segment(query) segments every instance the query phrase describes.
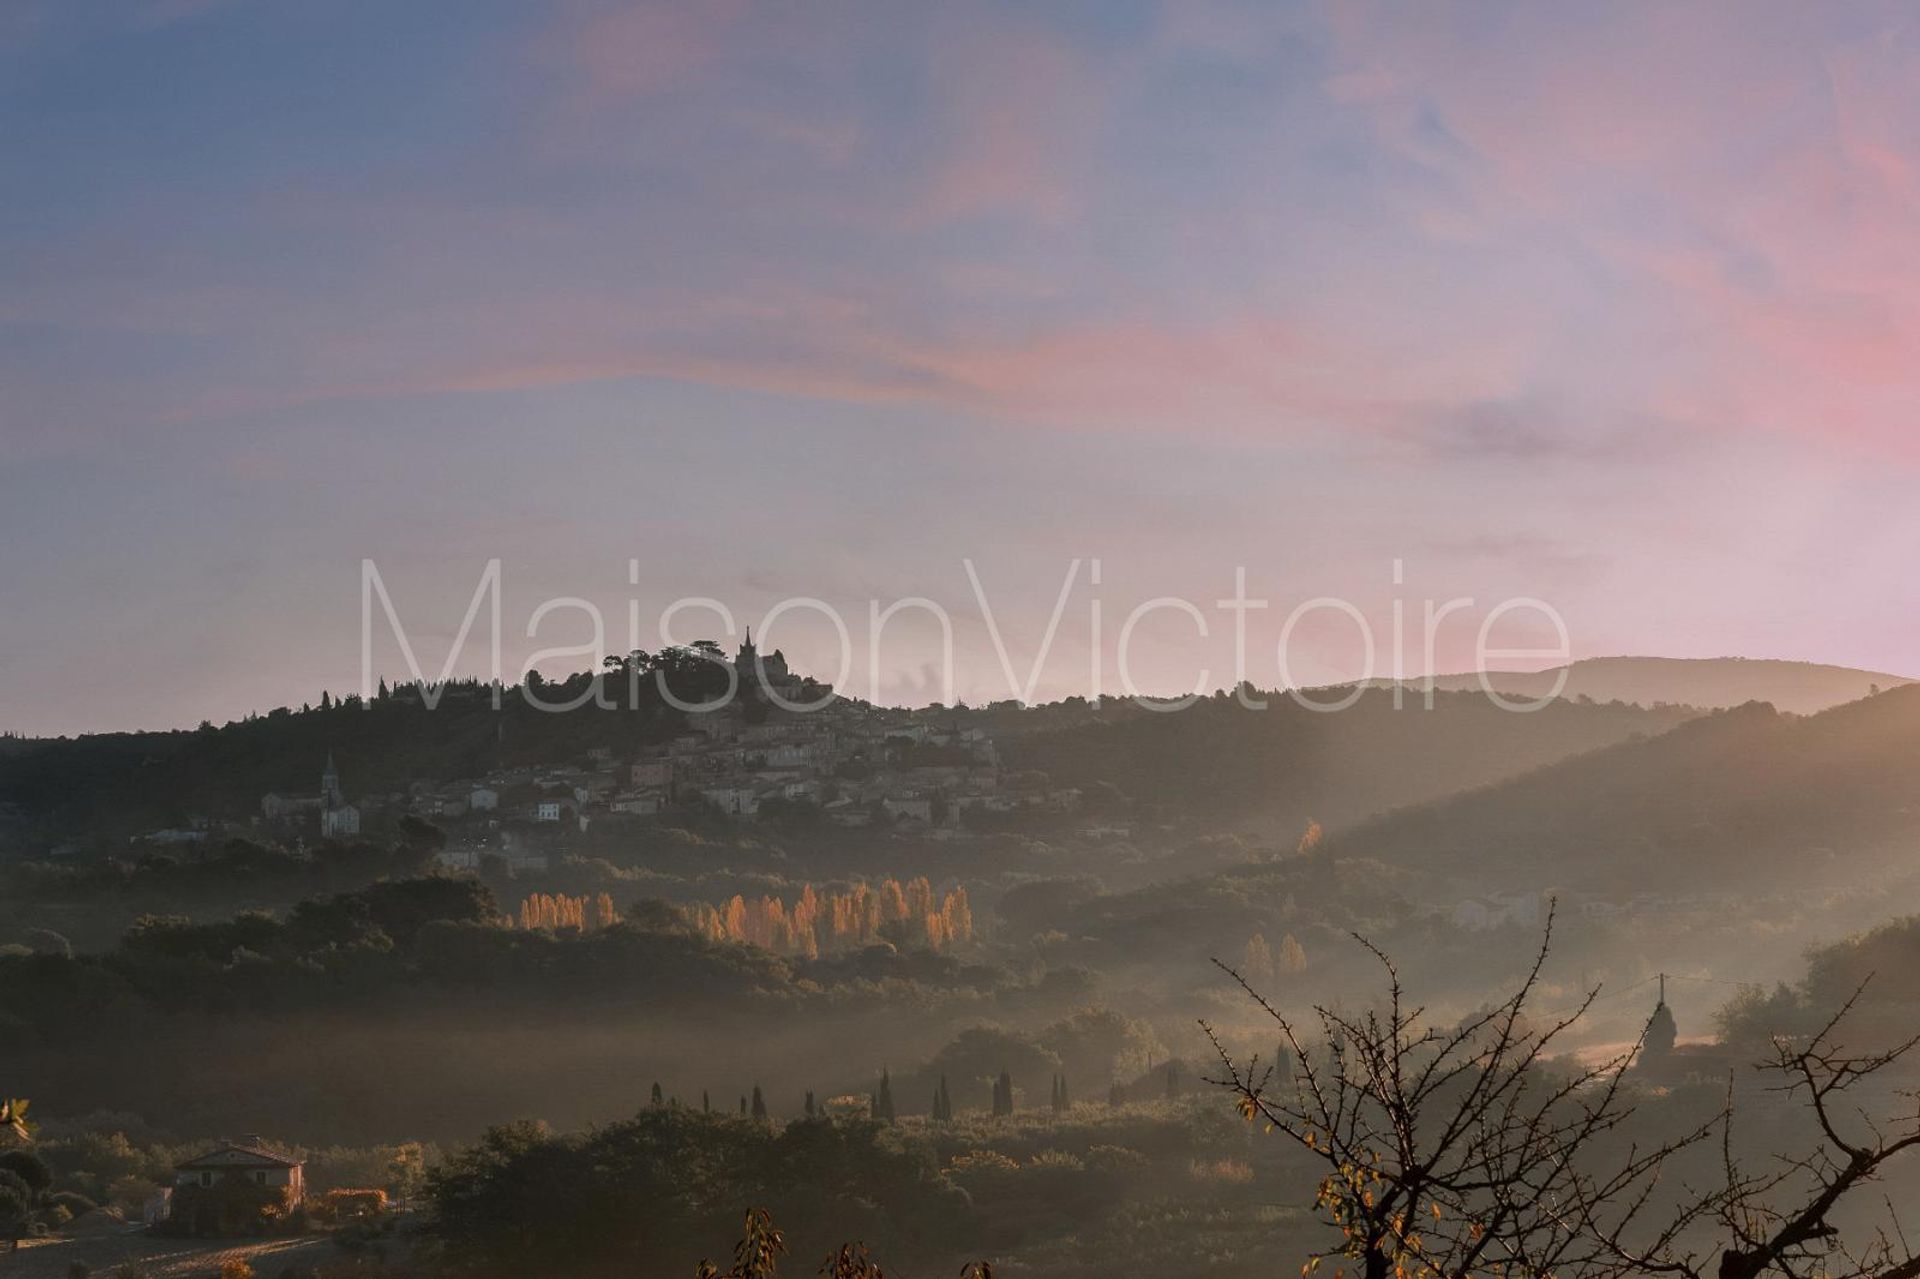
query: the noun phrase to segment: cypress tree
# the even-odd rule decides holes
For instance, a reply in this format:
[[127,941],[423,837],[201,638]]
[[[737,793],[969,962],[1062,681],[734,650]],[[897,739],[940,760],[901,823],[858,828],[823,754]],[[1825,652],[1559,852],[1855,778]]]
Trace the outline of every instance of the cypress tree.
[[1057,1098],[1056,1110],[1063,1113],[1071,1109],[1071,1102],[1068,1085],[1064,1072],[1058,1077]]
[[768,1113],[764,1101],[762,1091],[759,1085],[755,1084],[752,1089],[752,1118],[763,1120],[768,1118]]
[[804,1115],[810,1119],[818,1117],[815,1097],[813,1090],[806,1090],[804,1098]]
[[875,1118],[888,1123],[894,1122],[896,1118],[895,1105],[891,1091],[889,1072],[884,1068],[875,1102]]
[[662,1106],[663,1102],[663,1091],[660,1083],[656,1080],[652,1085],[650,1095],[650,1104],[656,1108]]
[[707,1091],[703,1089],[702,1098],[702,1112],[707,1114],[711,1113],[710,1097]]
[[953,1111],[947,1079],[943,1072],[940,1078],[936,1098],[936,1108],[935,1118],[944,1121],[951,1121],[953,1117]]
[[1009,1073],[1003,1068],[995,1085],[994,1091],[993,1112],[994,1116],[1009,1116],[1014,1113],[1013,1088]]
[[739,1114],[744,1117],[748,1112],[748,1105],[746,1095],[742,1095],[739,1099]]

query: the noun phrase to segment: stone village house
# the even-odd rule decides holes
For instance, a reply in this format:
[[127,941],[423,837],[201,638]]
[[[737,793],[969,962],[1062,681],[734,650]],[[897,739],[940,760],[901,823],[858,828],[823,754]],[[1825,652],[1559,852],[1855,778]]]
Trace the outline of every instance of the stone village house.
[[247,1136],[236,1142],[230,1142],[176,1165],[169,1219],[178,1232],[196,1235],[233,1236],[260,1233],[273,1229],[301,1205],[304,1196],[303,1161],[268,1149],[258,1136]]

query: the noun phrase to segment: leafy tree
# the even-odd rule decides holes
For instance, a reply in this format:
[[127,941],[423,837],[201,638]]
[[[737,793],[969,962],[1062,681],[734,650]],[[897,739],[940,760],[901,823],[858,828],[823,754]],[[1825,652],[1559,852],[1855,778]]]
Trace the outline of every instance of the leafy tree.
[[1240,961],[1240,970],[1254,980],[1270,981],[1275,973],[1274,960],[1270,947],[1261,933],[1255,933],[1244,946]]
[[37,1199],[48,1191],[53,1181],[53,1172],[45,1160],[35,1151],[24,1149],[13,1149],[0,1154],[0,1172],[8,1173],[18,1178],[32,1198]]
[[736,1245],[733,1266],[723,1274],[709,1261],[702,1259],[696,1271],[697,1279],[774,1279],[778,1258],[787,1252],[783,1234],[773,1224],[770,1214],[764,1209],[750,1209],[746,1214],[742,1237]]
[[1317,820],[1310,819],[1307,824],[1296,846],[1296,854],[1304,856],[1317,850],[1323,841],[1324,833],[1322,826]]
[[15,1177],[9,1183],[0,1181],[0,1239],[6,1240],[10,1250],[17,1249],[19,1240],[28,1233],[32,1220],[32,1210],[30,1196]]
[[929,1235],[966,1211],[964,1196],[940,1175],[925,1151],[904,1147],[876,1123],[795,1121],[782,1128],[670,1106],[574,1135],[555,1136],[526,1123],[490,1130],[475,1148],[453,1154],[429,1174],[432,1227],[453,1273],[481,1276],[565,1275],[570,1279],[631,1279],[632,1275],[672,1273],[716,1236],[740,1223],[740,1203],[757,1203],[780,1219],[799,1223],[788,1244],[816,1257],[852,1233],[885,1247],[927,1253]]

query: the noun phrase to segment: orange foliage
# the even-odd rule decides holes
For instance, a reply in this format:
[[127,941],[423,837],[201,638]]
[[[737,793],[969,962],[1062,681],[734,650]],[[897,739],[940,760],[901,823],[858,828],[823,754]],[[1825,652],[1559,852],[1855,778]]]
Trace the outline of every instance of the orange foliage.
[[602,892],[590,903],[586,896],[574,897],[563,894],[534,893],[523,899],[518,912],[519,927],[527,930],[572,928],[582,931],[607,927],[620,919],[609,894]]
[[823,894],[808,884],[790,906],[781,898],[766,895],[754,901],[737,894],[720,908],[700,902],[682,906],[681,913],[691,932],[708,940],[751,944],[774,952],[816,958],[823,950],[852,949],[881,940],[886,925],[899,926],[885,934],[941,951],[973,940],[973,918],[966,890],[958,886],[939,900],[927,878],[921,875],[903,885],[890,876],[876,888],[861,882],[844,892]]

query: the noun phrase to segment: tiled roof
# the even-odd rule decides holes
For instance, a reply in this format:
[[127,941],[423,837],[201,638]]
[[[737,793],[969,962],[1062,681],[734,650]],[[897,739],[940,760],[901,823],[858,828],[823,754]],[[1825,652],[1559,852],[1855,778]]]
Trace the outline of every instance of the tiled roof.
[[228,1143],[176,1165],[177,1170],[268,1167],[275,1168],[293,1168],[302,1166],[302,1161],[259,1146],[234,1143]]

